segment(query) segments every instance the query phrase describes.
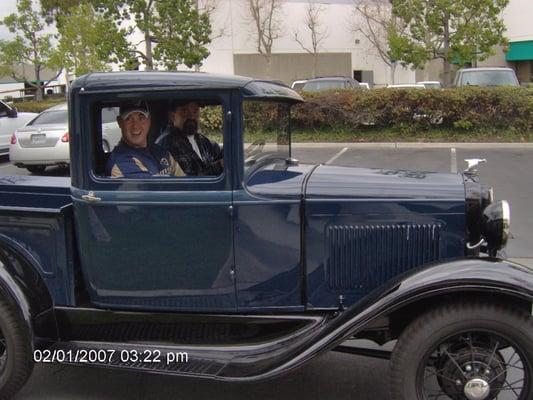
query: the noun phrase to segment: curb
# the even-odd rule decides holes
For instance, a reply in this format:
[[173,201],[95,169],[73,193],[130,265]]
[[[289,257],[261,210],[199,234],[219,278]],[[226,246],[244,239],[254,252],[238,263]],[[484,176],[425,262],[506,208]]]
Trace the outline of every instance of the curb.
[[292,143],[293,148],[325,149],[338,148],[343,148],[386,149],[395,149],[402,148],[421,149],[425,148],[429,149],[438,148],[481,149],[533,149],[533,143],[529,142],[525,143],[450,143],[443,142],[441,143],[425,142],[375,142],[353,143],[344,143],[340,142],[336,143],[304,143]]

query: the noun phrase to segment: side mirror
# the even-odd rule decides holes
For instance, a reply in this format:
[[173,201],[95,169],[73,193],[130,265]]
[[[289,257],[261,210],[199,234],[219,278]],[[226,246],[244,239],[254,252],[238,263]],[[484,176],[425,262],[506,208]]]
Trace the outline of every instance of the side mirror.
[[18,112],[16,108],[14,107],[12,108],[10,108],[7,112],[7,116],[10,118],[16,118],[18,114]]

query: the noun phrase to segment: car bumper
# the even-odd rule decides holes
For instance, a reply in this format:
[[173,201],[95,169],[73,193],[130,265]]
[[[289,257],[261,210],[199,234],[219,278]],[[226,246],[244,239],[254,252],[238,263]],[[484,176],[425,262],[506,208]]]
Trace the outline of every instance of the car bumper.
[[69,149],[69,144],[60,141],[53,147],[42,147],[38,148],[22,147],[18,144],[10,145],[9,152],[9,158],[11,163],[19,167],[23,167],[27,165],[61,165],[70,164]]

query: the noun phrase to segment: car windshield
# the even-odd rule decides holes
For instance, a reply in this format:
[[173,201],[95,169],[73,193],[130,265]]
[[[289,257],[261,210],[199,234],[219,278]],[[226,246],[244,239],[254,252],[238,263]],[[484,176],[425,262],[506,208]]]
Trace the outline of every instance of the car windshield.
[[255,164],[264,159],[277,158],[287,159],[290,155],[290,104],[284,102],[268,101],[248,100],[243,102],[243,132],[245,171],[246,172]]
[[310,81],[305,83],[302,90],[307,91],[316,91],[334,89],[344,88],[344,81],[340,80],[319,80],[315,81]]
[[32,121],[27,125],[39,125],[60,124],[68,124],[68,115],[67,110],[55,110],[53,111],[44,111]]
[[463,71],[463,85],[468,86],[468,85],[481,86],[504,86],[509,85],[514,86],[518,86],[518,83],[513,72],[508,70],[488,70],[484,71]]

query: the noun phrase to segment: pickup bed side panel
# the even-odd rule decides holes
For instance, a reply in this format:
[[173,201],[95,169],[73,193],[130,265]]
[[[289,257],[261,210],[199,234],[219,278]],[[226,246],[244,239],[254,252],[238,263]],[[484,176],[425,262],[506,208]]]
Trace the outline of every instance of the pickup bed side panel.
[[0,245],[4,248],[18,247],[23,250],[25,259],[30,261],[23,268],[32,268],[37,275],[41,278],[56,305],[74,306],[74,274],[73,265],[69,248],[72,244],[71,237],[72,233],[68,229],[67,219],[70,219],[71,209],[58,214],[37,212],[32,213],[16,211],[8,212],[4,210],[0,213]]

